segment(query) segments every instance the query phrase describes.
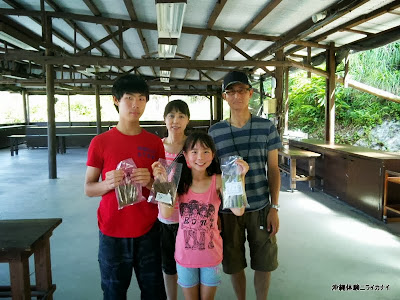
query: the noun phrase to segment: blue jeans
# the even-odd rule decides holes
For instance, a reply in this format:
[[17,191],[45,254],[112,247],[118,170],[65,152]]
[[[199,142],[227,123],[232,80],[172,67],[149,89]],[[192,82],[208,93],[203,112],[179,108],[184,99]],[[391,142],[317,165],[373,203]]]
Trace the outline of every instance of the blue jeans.
[[149,232],[140,237],[134,238],[117,238],[107,236],[100,232],[99,235],[99,252],[98,257],[101,275],[101,285],[103,292],[104,300],[122,300],[127,299],[127,291],[129,287],[132,275],[132,271],[134,270],[141,293],[141,299],[155,300],[162,299],[166,299],[165,291],[161,266],[161,258],[159,228],[158,220]]

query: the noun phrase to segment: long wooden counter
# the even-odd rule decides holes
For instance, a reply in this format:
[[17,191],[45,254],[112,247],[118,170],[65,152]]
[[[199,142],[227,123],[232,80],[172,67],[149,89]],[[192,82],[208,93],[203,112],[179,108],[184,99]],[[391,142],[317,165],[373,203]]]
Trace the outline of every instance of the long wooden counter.
[[[356,146],[324,143],[324,141],[308,139],[290,140],[288,145],[321,154],[321,157],[317,159],[315,168],[317,181],[317,187],[319,187],[325,192],[355,207],[377,219],[382,220],[383,212],[384,178],[386,169],[400,173],[400,154],[376,150]],[[389,203],[400,203],[400,188],[397,186],[391,186],[387,196]]]

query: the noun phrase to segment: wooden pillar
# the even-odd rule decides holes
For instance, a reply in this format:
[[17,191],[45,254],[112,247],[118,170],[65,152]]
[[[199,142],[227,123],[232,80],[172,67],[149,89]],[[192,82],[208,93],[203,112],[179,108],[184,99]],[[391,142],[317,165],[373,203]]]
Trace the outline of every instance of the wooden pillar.
[[210,111],[210,123],[209,126],[210,124],[210,128],[213,123],[214,118],[213,109],[213,96],[209,96],[208,99],[209,97],[210,105],[209,107]]
[[335,57],[335,48],[334,43],[330,43],[330,47],[326,52],[326,58],[327,56],[326,63],[327,67],[328,77],[326,81],[326,94],[325,117],[325,141],[328,143],[334,143],[335,118],[335,84],[336,86],[335,77],[336,66]]
[[[311,65],[311,47],[307,47],[307,64],[310,65]],[[307,78],[311,79],[311,73],[309,70],[307,73]]]
[[261,117],[263,113],[264,99],[264,94],[265,94],[263,85],[263,81],[264,81],[262,76],[261,75],[259,81],[260,89],[259,87],[260,93],[260,115]]
[[67,96],[68,108],[68,117],[69,125],[72,126],[71,117],[71,112],[70,99],[70,95],[69,91]]
[[345,70],[343,78],[343,83],[345,88],[348,88],[348,80],[349,64],[349,53],[347,53],[344,60],[345,62]]
[[[283,67],[279,66],[281,67],[276,67],[275,73],[276,81],[275,97],[277,101],[277,121],[278,119],[277,129],[280,135],[282,141],[282,139],[284,131],[284,118],[283,93],[284,81],[283,70],[284,72]],[[276,52],[276,60],[279,61],[284,61],[284,53],[282,49]]]
[[285,68],[284,75],[285,81],[284,106],[284,113],[285,117],[284,122],[284,132],[287,132],[288,130],[288,123],[289,105],[289,68]]
[[24,122],[27,126],[29,123],[28,111],[27,98],[27,94],[25,90],[22,90],[23,109],[24,113]]
[[[56,160],[57,142],[56,137],[55,114],[55,100],[54,93],[55,95],[54,84],[54,66],[51,64],[46,64],[46,85],[47,103],[48,125],[47,136],[48,134],[48,158],[49,178],[53,179],[57,178],[57,165]],[[41,1],[43,12],[43,35],[47,45],[52,45],[52,19],[45,14],[43,5],[43,1]],[[45,51],[46,56],[53,56],[53,52],[48,47]]]
[[214,108],[214,112],[215,120],[218,121],[222,120],[223,118],[223,99],[220,93],[215,95]]
[[95,87],[96,106],[96,118],[97,130],[97,134],[99,134],[102,132],[101,119],[101,114],[100,97],[100,89],[99,85],[96,84]]

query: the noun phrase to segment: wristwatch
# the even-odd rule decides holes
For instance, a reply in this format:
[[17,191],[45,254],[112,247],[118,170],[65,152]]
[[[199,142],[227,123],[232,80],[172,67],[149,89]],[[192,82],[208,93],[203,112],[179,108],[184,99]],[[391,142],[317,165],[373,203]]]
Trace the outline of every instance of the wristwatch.
[[271,207],[272,208],[276,209],[278,212],[280,209],[280,205],[278,204],[279,205],[272,204]]

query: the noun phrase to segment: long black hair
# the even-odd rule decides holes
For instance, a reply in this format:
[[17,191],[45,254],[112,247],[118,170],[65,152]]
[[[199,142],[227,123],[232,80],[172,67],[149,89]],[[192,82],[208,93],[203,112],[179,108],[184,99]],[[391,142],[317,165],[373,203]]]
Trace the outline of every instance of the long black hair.
[[[214,155],[214,157],[210,165],[206,170],[208,176],[221,173],[219,163],[216,154],[216,148],[213,140],[206,132],[200,131],[193,131],[187,138],[184,145],[183,150],[186,154],[199,142],[205,147],[210,149]],[[191,170],[187,165],[186,160],[182,154],[176,161],[183,164],[181,176],[177,191],[179,196],[187,193],[189,189],[192,184],[193,179]]]

